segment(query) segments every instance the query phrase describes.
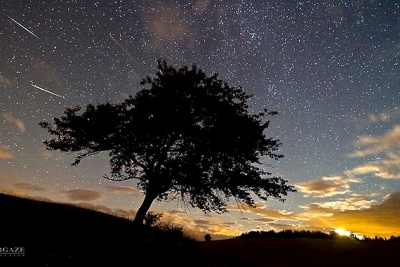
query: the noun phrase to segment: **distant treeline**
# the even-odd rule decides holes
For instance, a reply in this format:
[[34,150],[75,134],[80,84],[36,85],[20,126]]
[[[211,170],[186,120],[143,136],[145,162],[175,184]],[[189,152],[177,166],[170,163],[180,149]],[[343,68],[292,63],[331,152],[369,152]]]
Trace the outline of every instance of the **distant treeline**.
[[244,233],[235,238],[305,238],[328,239],[348,239],[362,241],[385,241],[400,242],[400,236],[397,237],[392,235],[389,239],[376,236],[373,238],[365,236],[360,239],[358,236],[352,233],[348,236],[344,236],[340,235],[334,231],[330,231],[329,233],[326,233],[319,231],[300,230],[300,231],[287,230],[283,230],[279,232],[275,232],[276,231],[272,230],[268,231],[252,231]]

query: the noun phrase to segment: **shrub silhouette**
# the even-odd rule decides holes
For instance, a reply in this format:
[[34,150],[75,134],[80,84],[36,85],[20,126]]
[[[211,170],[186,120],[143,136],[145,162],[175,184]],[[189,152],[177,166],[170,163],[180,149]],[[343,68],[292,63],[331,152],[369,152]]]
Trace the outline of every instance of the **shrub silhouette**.
[[163,215],[160,213],[156,213],[149,211],[144,218],[144,225],[149,226],[153,226],[157,224],[159,222]]
[[211,235],[207,234],[204,236],[205,241],[211,241]]

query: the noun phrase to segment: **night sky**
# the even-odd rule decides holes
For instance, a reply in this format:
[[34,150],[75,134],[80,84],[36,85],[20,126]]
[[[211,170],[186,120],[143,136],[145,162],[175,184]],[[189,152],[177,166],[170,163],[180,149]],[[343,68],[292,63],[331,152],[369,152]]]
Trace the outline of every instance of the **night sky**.
[[109,172],[107,152],[85,159],[76,167],[71,165],[75,155],[46,151],[43,142],[51,136],[37,124],[61,116],[66,107],[108,102],[119,103],[142,88],[140,82],[145,75],[155,75],[157,62],[160,58],[177,67],[195,63],[209,75],[215,72],[231,86],[242,86],[246,92],[253,95],[250,104],[252,113],[266,108],[280,112],[272,119],[267,135],[279,138],[283,144],[280,151],[285,157],[278,161],[271,161],[270,171],[294,184],[299,192],[289,195],[284,203],[273,200],[265,202],[257,200],[257,208],[241,210],[233,200],[228,207],[229,213],[219,215],[215,213],[203,214],[200,210],[188,207],[179,202],[154,203],[151,210],[166,213],[163,217],[185,226],[186,230],[200,236],[209,233],[216,238],[238,235],[251,230],[270,230],[295,229],[328,231],[342,228],[360,235],[400,236],[400,0],[250,1],[36,1],[0,1],[0,192],[70,203],[132,218],[144,195],[134,187],[134,181],[110,182],[101,177]]

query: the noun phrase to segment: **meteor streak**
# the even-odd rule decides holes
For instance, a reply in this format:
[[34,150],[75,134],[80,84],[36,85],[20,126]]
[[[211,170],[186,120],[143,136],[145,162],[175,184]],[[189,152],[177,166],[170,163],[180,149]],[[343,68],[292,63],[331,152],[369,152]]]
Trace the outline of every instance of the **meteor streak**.
[[113,37],[111,33],[110,32],[110,36],[111,38],[117,46],[119,46],[128,56],[133,62],[137,63],[137,62],[134,58],[120,43]]
[[66,98],[60,95],[45,89],[38,86],[34,84],[31,84],[32,87],[36,88],[45,92],[64,99]]
[[10,19],[25,30],[38,39],[41,39],[31,31],[15,20],[9,16],[7,17]]

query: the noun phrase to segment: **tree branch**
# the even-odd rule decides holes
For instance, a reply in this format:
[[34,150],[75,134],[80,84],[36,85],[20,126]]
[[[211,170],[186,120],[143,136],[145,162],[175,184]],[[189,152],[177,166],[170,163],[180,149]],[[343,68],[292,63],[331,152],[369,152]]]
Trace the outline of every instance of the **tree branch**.
[[70,165],[74,166],[77,166],[83,158],[86,158],[84,157],[95,155],[101,152],[102,151],[87,151],[89,152],[81,153],[76,157],[74,162]]

